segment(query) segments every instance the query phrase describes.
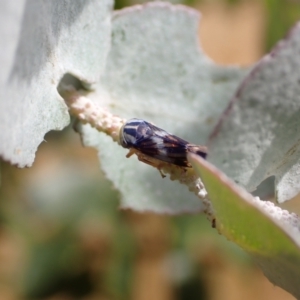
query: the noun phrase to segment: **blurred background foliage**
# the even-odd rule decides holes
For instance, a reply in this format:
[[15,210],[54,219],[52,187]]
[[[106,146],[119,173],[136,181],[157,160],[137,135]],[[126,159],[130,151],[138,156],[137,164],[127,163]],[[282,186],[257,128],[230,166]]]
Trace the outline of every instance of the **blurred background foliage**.
[[[0,300],[29,299],[82,299],[187,300],[213,299],[217,300],[254,299],[294,299],[289,294],[269,283],[243,252],[216,232],[203,215],[165,216],[119,209],[119,194],[101,172],[95,150],[81,147],[79,136],[69,127],[61,132],[49,132],[38,150],[36,160],[32,168],[18,169],[2,160],[1,165],[0,214]],[[187,0],[180,3],[193,7],[203,13],[199,33],[201,44],[208,55],[218,63],[246,65],[253,64],[279,40],[284,36],[300,16],[300,2],[296,0],[226,0]],[[117,0],[116,9],[140,3],[132,0]]]
[[[257,5],[264,11],[265,31],[263,45],[263,50],[268,51],[275,45],[278,40],[282,38],[300,17],[299,0],[227,0],[171,0],[167,1],[176,4],[183,4],[201,10],[201,6],[209,6],[214,7],[215,5],[219,8],[223,7],[226,10],[241,10],[242,5],[253,5],[253,7]],[[145,0],[115,0],[115,9],[121,9],[127,6],[149,2]],[[256,17],[253,15],[254,21]],[[204,13],[205,19],[207,17]]]

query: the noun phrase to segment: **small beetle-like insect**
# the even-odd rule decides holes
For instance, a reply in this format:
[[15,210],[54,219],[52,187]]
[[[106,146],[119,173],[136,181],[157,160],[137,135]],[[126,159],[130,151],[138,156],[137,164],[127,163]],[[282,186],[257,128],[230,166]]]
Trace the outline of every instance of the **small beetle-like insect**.
[[187,159],[187,153],[189,152],[197,154],[204,158],[207,156],[207,148],[203,146],[194,145],[176,136],[169,133],[162,129],[155,126],[154,125],[143,120],[134,118],[127,121],[120,130],[120,145],[130,150],[126,157],[129,157],[134,154],[137,154],[139,160],[158,168],[157,164],[154,165],[151,161],[152,158],[161,161],[176,165],[185,168],[190,168],[191,166]]

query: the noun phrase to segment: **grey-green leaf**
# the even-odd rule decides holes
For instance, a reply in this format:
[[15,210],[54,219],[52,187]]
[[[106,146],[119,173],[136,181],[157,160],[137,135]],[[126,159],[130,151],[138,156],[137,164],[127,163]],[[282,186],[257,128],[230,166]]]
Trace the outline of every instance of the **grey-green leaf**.
[[292,198],[300,192],[299,162],[300,118],[299,119],[300,100],[300,23],[298,23],[286,38],[277,45],[273,51],[261,60],[244,81],[230,104],[230,108],[224,116],[223,121],[216,129],[210,145],[210,151],[209,160],[230,177],[250,191],[254,190],[262,181],[270,176],[275,175],[276,179],[276,193],[279,203]]
[[112,9],[112,0],[70,1],[19,1],[1,1],[0,8],[0,38],[1,42],[0,55],[1,72],[0,77],[0,155],[11,162],[21,167],[30,166],[33,162],[38,145],[42,142],[45,134],[51,130],[60,130],[69,123],[69,117],[67,107],[57,91],[57,86],[64,73],[72,73],[80,79],[89,83],[95,82],[99,77],[103,69],[110,44],[110,16]]

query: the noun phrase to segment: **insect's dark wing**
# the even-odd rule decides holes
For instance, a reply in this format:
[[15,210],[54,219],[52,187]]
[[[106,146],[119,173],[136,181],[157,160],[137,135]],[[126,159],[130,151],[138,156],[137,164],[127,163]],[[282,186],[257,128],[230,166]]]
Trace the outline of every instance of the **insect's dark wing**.
[[186,156],[187,150],[185,146],[181,144],[173,144],[175,143],[170,144],[163,140],[159,139],[157,138],[146,138],[135,146],[136,149],[147,155],[169,163],[181,166],[189,166]]
[[201,146],[190,144],[186,141],[176,136],[171,134],[160,128],[144,120],[138,119],[131,119],[124,125],[120,140],[120,144],[125,148],[133,148],[150,157],[173,164],[184,167],[191,167],[187,159],[187,152],[195,153],[203,157],[206,157],[206,148]]
[[135,145],[136,149],[147,155],[169,163],[185,167],[189,166],[186,156],[187,152],[187,146],[188,142],[161,129],[147,122],[148,128],[147,134],[137,141]]

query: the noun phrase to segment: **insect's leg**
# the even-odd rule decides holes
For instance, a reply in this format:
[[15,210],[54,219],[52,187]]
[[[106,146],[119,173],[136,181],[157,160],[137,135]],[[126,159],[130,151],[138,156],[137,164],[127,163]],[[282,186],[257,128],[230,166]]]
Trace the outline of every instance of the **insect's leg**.
[[129,151],[126,156],[128,158],[132,156],[134,154],[136,154],[138,158],[138,160],[142,162],[152,166],[152,167],[157,168],[160,173],[162,177],[163,178],[167,176],[161,171],[161,165],[155,162],[150,158],[149,158],[135,149],[134,148],[130,148]]
[[132,156],[133,154],[137,154],[136,153],[135,149],[131,148],[130,147],[128,154],[127,152],[126,158],[128,158]]
[[138,155],[138,153],[136,153],[138,158],[138,160],[151,166],[155,168],[157,168],[160,173],[163,179],[164,178],[167,176],[161,171],[161,167],[160,164],[158,164],[151,160],[151,158],[147,159],[148,158],[144,155]]
[[216,220],[215,217],[212,221],[212,228],[216,228]]
[[160,173],[162,177],[163,178],[167,177],[166,176],[161,170],[158,166],[157,168]]

